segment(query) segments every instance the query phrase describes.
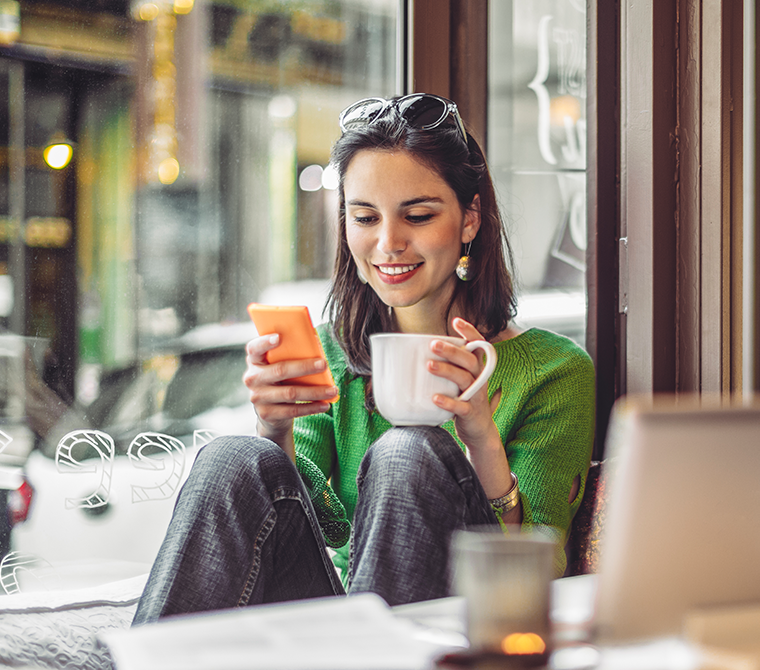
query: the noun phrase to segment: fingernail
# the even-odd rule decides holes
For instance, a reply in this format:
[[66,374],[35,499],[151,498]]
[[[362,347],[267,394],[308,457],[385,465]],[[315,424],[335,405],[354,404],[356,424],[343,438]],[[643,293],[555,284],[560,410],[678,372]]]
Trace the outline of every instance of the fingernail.
[[316,370],[320,371],[324,370],[326,366],[326,362],[322,359],[316,360],[314,366]]
[[279,341],[279,334],[274,334],[270,336],[269,341],[270,344],[277,344]]
[[331,398],[336,396],[338,394],[338,390],[337,387],[333,386],[328,389],[327,393],[327,397]]

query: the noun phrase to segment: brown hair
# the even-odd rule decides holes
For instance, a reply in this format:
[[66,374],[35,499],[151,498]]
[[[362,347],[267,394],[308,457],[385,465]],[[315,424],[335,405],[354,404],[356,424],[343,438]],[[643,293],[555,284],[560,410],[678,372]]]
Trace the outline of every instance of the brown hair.
[[440,127],[433,130],[421,130],[410,126],[396,114],[377,120],[371,124],[347,130],[333,147],[331,162],[339,173],[339,231],[337,252],[332,285],[327,306],[334,336],[345,352],[349,371],[368,378],[371,372],[370,334],[393,331],[392,316],[389,309],[380,299],[369,284],[361,283],[347,242],[344,179],[351,161],[358,152],[368,149],[405,151],[437,173],[454,191],[463,209],[473,208],[473,200],[478,194],[481,220],[480,228],[470,248],[472,279],[467,282],[457,281],[447,312],[458,300],[464,311],[464,317],[479,328],[486,339],[491,339],[505,329],[515,314],[515,301],[511,273],[512,257],[491,179],[482,150],[470,134],[466,145],[458,129],[451,127]]

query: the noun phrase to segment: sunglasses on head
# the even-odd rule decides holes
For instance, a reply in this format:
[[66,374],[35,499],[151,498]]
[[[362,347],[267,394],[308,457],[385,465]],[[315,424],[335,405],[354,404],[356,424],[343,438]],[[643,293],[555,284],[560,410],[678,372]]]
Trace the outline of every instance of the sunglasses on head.
[[389,100],[375,97],[363,99],[354,103],[341,112],[339,119],[340,128],[343,132],[359,126],[369,125],[378,119],[383,117],[389,109],[395,109],[401,117],[413,128],[424,130],[431,130],[441,126],[446,122],[450,125],[454,125],[460,132],[463,140],[467,143],[467,136],[465,128],[455,103],[447,99],[432,94],[416,93]]

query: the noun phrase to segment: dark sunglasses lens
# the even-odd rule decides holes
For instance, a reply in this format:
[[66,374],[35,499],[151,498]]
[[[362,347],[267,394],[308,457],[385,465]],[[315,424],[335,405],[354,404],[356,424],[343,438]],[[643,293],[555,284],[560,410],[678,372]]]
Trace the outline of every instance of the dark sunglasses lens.
[[434,126],[440,123],[448,113],[448,108],[444,101],[430,96],[409,96],[399,102],[398,108],[401,115],[411,126],[418,128],[425,128],[429,126]]
[[385,105],[384,101],[376,99],[366,99],[353,104],[344,111],[341,116],[341,124],[344,129],[348,129],[354,126],[367,124],[372,122],[377,115],[384,109]]

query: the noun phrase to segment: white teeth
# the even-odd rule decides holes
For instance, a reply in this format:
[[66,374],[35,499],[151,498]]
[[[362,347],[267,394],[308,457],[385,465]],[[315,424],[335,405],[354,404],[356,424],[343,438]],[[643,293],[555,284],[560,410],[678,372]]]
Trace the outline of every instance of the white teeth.
[[389,275],[398,275],[406,273],[411,271],[420,265],[419,263],[414,265],[401,266],[389,267],[379,267],[378,269],[383,273]]

